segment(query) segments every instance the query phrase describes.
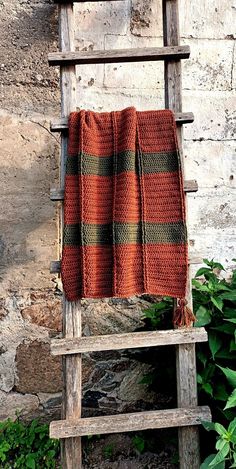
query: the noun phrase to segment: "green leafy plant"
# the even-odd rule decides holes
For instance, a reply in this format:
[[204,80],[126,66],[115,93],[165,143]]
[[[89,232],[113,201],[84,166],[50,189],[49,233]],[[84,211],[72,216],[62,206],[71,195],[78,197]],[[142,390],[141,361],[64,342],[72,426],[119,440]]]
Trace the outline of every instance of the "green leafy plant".
[[231,279],[228,281],[221,277],[220,272],[225,268],[219,263],[212,260],[203,259],[206,266],[198,270],[193,281],[193,302],[196,319],[195,327],[204,326],[208,332],[208,343],[198,344],[197,349],[198,381],[200,399],[210,404],[215,419],[232,420],[236,414],[234,408],[236,404],[236,372],[232,368],[236,360],[236,270],[234,270]]
[[106,459],[112,459],[114,455],[114,445],[115,444],[111,443],[104,446],[103,451],[104,455]]
[[[231,278],[227,280],[220,274],[225,270],[222,264],[213,260],[203,259],[205,265],[198,270],[193,281],[193,308],[196,319],[195,327],[204,326],[208,333],[208,342],[197,345],[197,374],[199,398],[200,404],[209,404],[214,419],[221,423],[215,424],[214,429],[227,427],[235,421],[236,415],[236,372],[234,368],[236,361],[236,269],[233,270]],[[171,322],[173,303],[170,298],[164,298],[159,303],[151,305],[149,309],[144,312],[144,323],[146,329],[167,329],[171,327]],[[171,356],[169,352],[164,358],[165,370],[162,370],[162,362],[157,360],[158,365],[154,367],[154,371],[144,378],[144,383],[152,385],[158,381],[168,381],[170,374],[175,376],[173,360],[169,361]],[[230,441],[230,449],[226,461],[222,460],[213,466],[215,455],[209,456],[204,462],[202,469],[214,467],[220,469],[229,466],[229,459],[232,464],[232,453],[235,442]],[[217,439],[217,449],[219,453],[219,444]],[[226,451],[227,444],[222,452]],[[207,442],[211,445],[211,441]]]
[[15,421],[9,419],[3,422],[0,422],[0,465],[1,469],[10,469],[14,468],[25,469],[29,468],[30,469],[47,468],[54,469],[56,466],[56,460],[59,455],[59,440],[54,440],[49,438],[49,429],[47,424],[42,424],[37,420],[33,420],[29,425],[22,423],[18,417]]
[[141,454],[145,451],[146,447],[146,443],[144,437],[143,437],[139,435],[135,435],[132,439],[132,443],[133,443],[135,449]]
[[145,328],[154,330],[158,329],[159,330],[167,329],[168,327],[172,327],[171,320],[173,309],[173,299],[169,297],[165,297],[157,303],[151,304],[149,308],[144,311],[142,318],[145,324]]
[[224,469],[227,467],[236,468],[236,417],[229,425],[227,429],[220,423],[203,422],[202,423],[204,427],[207,431],[213,430],[216,432],[217,436],[215,448],[217,451],[217,453],[212,454],[206,458],[204,462],[201,464],[200,469]]

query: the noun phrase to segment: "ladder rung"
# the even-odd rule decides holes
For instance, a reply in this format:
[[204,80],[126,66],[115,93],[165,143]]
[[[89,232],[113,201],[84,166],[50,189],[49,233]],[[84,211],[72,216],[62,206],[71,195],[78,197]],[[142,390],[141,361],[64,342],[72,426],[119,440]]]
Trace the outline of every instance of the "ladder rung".
[[[62,118],[50,124],[50,128],[51,132],[60,132],[67,131],[68,129],[68,119],[66,118]],[[188,112],[184,113],[175,113],[175,119],[177,124],[184,124],[191,123],[194,121],[194,117],[193,113],[190,112],[186,113]]]
[[186,45],[187,46],[172,46],[145,48],[113,50],[93,51],[60,52],[55,52],[49,53],[48,57],[49,65],[59,65],[63,66],[68,65],[91,64],[107,63],[128,62],[153,61],[168,60],[176,60],[189,58],[190,52],[190,47]]
[[200,407],[188,408],[183,408],[162,410],[141,412],[122,414],[107,416],[102,416],[86,418],[82,418],[75,420],[62,420],[51,422],[50,427],[50,438],[66,438],[90,435],[138,431],[150,429],[179,427],[197,425],[201,424],[202,421],[211,421],[211,413],[209,407],[205,406],[198,406]]
[[204,328],[195,328],[156,331],[135,332],[118,334],[85,337],[69,339],[53,339],[51,342],[51,351],[52,355],[67,355],[92,352],[140,348],[147,347],[152,347],[170,345],[195,343],[202,342],[206,342],[208,338],[207,333]]
[[[59,260],[54,260],[50,262],[50,273],[55,274],[60,274],[61,270],[61,261]],[[202,257],[192,256],[190,254],[189,259],[189,265],[197,265],[202,264]]]
[[[63,201],[64,199],[64,190],[60,188],[52,188],[50,191],[50,199],[53,201]],[[186,180],[184,183],[184,191],[187,193],[193,192],[197,192],[198,190],[198,184],[196,180]]]

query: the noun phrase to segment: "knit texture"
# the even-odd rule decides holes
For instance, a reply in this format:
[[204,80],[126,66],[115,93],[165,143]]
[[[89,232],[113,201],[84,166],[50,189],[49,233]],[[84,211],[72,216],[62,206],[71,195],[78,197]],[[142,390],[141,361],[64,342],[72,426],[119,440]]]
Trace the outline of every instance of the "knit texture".
[[88,111],[72,112],[69,118],[69,135],[65,182],[64,227],[62,262],[62,278],[65,294],[68,300],[72,301],[82,298],[125,297],[145,293],[175,297],[185,297],[187,274],[187,251],[184,194],[181,166],[177,142],[174,114],[169,110],[138,112],[133,108],[127,108],[122,111],[107,113],[99,113]]

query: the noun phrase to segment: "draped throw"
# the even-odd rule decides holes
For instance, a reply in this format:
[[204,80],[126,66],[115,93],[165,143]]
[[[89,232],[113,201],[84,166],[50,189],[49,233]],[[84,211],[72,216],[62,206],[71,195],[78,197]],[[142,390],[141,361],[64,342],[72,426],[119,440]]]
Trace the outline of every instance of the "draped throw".
[[62,263],[62,278],[65,294],[68,300],[72,301],[82,298],[124,297],[143,293],[180,298],[185,296],[187,277],[187,245],[183,183],[180,157],[178,149],[175,118],[171,110],[163,110],[138,112],[132,107],[121,111],[101,113],[83,110],[71,113],[69,120],[68,156],[66,166],[64,212],[64,229]]

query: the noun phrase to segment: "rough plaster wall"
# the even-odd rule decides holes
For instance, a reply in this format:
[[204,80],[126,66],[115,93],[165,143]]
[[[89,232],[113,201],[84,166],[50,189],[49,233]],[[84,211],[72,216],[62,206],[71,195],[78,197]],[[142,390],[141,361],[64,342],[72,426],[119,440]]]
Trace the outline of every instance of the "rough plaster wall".
[[[0,59],[1,143],[0,148],[1,170],[0,181],[2,191],[0,241],[1,264],[0,269],[0,417],[13,416],[16,409],[21,409],[27,418],[43,414],[51,418],[59,413],[61,383],[60,360],[49,357],[49,338],[57,335],[61,328],[61,306],[60,285],[57,278],[48,272],[49,261],[57,256],[57,213],[48,196],[50,186],[55,186],[58,176],[58,160],[59,136],[50,134],[48,121],[59,115],[58,71],[47,66],[47,52],[57,49],[57,21],[56,8],[50,0],[0,0],[0,24],[1,32]],[[195,122],[185,128],[184,154],[186,158],[187,178],[197,178],[199,183],[199,192],[189,197],[191,251],[199,257],[216,257],[230,268],[234,257],[235,239],[234,209],[235,203],[235,87],[236,83],[234,29],[236,7],[235,0],[204,0],[200,2],[180,0],[182,44],[191,44],[191,59],[183,62],[183,90],[184,110],[195,112]],[[161,0],[128,0],[121,2],[76,5],[76,49],[104,49],[161,45]],[[163,65],[158,63],[136,64],[117,64],[77,67],[77,106],[102,111],[135,105],[139,110],[163,107]],[[137,408],[155,407],[159,403],[139,383],[141,375],[147,371],[147,367],[141,367],[133,360],[122,354],[121,353],[93,354],[84,358],[84,405],[88,413],[91,407],[103,412],[112,412]],[[91,334],[134,330],[140,323],[140,312],[144,305],[142,301],[132,300],[122,301],[84,302],[84,334]]]

